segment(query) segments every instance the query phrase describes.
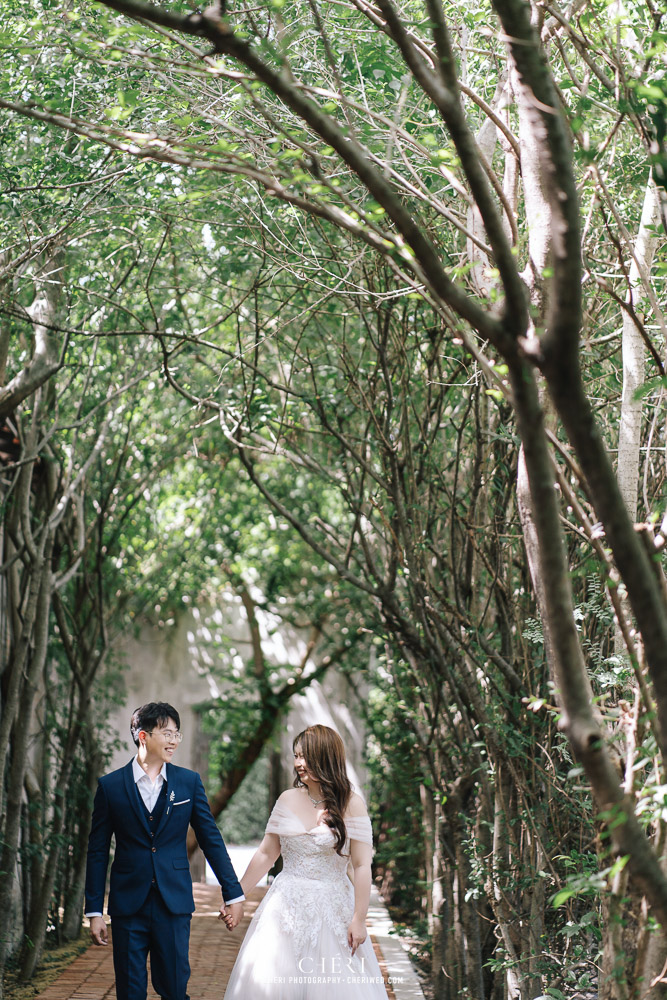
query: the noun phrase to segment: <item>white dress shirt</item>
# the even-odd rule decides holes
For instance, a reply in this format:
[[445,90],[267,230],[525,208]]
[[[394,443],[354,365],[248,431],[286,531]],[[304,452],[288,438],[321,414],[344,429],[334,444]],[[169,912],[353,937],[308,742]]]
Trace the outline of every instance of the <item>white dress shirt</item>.
[[152,812],[159,797],[163,785],[167,778],[166,761],[163,765],[154,782],[151,779],[147,773],[143,770],[135,757],[132,763],[134,781],[145,805],[149,812]]

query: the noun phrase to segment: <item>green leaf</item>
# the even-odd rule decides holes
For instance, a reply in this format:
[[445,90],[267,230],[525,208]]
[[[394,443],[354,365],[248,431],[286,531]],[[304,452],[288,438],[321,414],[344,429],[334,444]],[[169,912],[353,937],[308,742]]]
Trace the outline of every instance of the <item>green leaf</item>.
[[623,870],[630,858],[630,855],[626,855],[618,858],[609,870],[608,878],[610,882]]
[[633,398],[635,401],[639,401],[653,394],[657,391],[661,389],[667,388],[667,377],[663,376],[655,376],[645,382],[634,391]]
[[556,893],[552,901],[553,908],[557,908],[563,905],[565,902],[576,894],[574,889],[565,888]]

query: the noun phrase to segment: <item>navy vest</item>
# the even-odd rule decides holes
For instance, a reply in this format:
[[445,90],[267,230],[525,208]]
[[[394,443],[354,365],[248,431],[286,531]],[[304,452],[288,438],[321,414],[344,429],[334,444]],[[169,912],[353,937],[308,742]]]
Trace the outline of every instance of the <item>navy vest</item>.
[[[163,781],[162,787],[156,802],[151,812],[147,808],[135,782],[135,791],[141,807],[147,819],[151,837],[153,839],[157,831],[163,816],[167,802],[167,795],[168,791],[167,782]],[[155,870],[154,860],[153,862],[153,869],[152,888],[159,892]]]
[[166,806],[167,798],[167,782],[163,781],[162,787],[160,793],[152,811],[148,810],[136,784],[135,787],[140,804],[149,822],[149,826],[152,832],[156,832],[163,815]]

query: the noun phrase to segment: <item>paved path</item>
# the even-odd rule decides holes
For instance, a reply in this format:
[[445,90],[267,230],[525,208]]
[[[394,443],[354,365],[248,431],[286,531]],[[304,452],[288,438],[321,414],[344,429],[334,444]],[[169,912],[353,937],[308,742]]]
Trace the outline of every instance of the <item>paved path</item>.
[[[244,932],[256,908],[266,891],[264,887],[257,888],[249,895],[245,908],[245,916],[241,928],[229,933],[217,918],[220,902],[220,892],[217,886],[194,884],[196,910],[192,922],[190,945],[190,958],[192,971],[189,987],[189,994],[197,1000],[221,1000]],[[115,1000],[115,994],[111,944],[106,947],[92,946],[72,963],[36,1000]],[[386,978],[387,970],[376,940],[376,951]],[[148,1000],[159,1000],[149,986]],[[390,1000],[397,1000],[390,985],[388,989]]]

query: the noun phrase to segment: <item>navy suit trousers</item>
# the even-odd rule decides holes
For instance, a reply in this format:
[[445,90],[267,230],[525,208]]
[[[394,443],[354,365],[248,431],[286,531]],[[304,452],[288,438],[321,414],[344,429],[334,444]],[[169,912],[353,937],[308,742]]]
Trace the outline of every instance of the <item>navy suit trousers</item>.
[[158,890],[152,888],[144,904],[138,912],[129,916],[113,916],[111,930],[116,983],[117,1000],[147,1000],[147,955],[151,960],[151,980],[155,992],[165,1000],[188,1000],[187,987],[190,974],[190,968],[188,956],[191,914],[173,914],[166,907]]

